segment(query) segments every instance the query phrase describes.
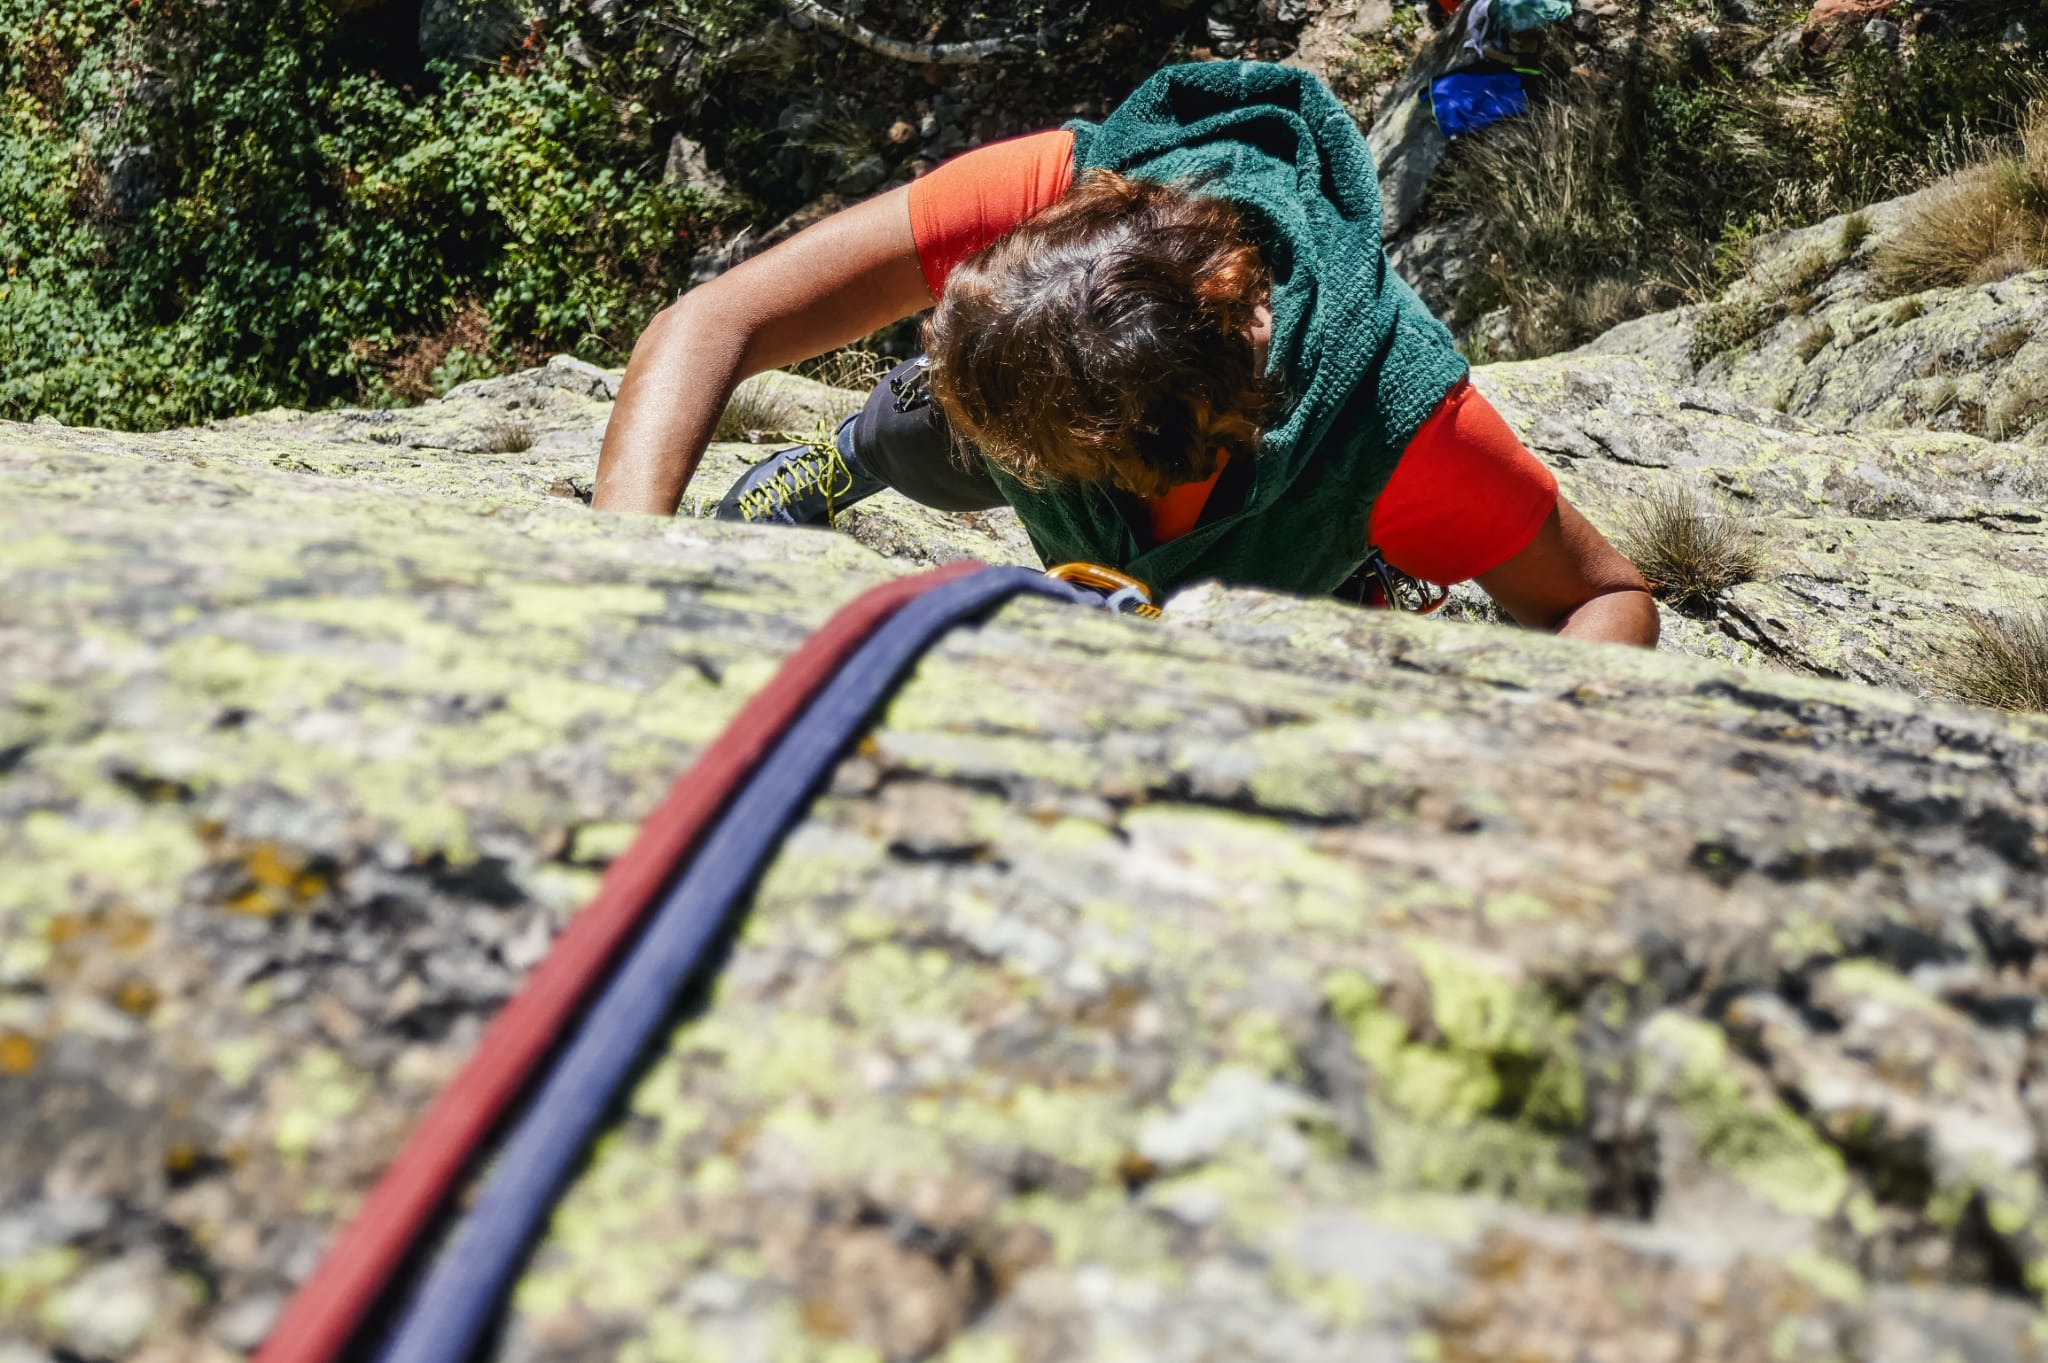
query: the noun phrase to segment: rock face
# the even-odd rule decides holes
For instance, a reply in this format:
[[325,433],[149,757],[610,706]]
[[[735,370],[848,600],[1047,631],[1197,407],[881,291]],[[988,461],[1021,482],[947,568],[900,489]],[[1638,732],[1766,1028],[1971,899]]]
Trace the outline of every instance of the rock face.
[[[1254,1359],[1999,1360],[2041,1358],[2034,1295],[2048,1285],[2041,996],[2048,963],[2048,724],[1722,659],[1615,649],[1200,587],[1150,625],[1025,602],[951,638],[922,666],[787,842],[714,985],[686,1003],[526,1269],[495,1352],[506,1360]],[[832,608],[903,562],[1023,554],[1013,522],[936,517],[878,498],[843,535],[589,516],[581,506],[610,378],[561,361],[407,413],[281,414],[157,437],[0,428],[0,1359],[220,1359],[247,1352],[479,1031],[673,778]],[[1597,357],[1484,370],[1479,381],[1595,511],[1672,477],[1718,486],[1787,544],[1784,573],[1735,602],[1759,626],[1673,621],[1688,647],[1906,681],[1958,583],[2039,577],[2039,452],[1955,435],[1838,434]],[[718,447],[699,487],[715,498],[744,447]]]
[[1723,390],[1756,404],[1832,427],[1866,431],[1910,429],[1960,432],[2048,445],[2048,270],[2026,273],[1993,283],[1882,296],[1870,268],[1887,237],[1905,230],[1925,192],[1763,241],[1747,274],[1714,303],[1624,323],[1588,346],[1584,352],[1642,357],[1664,377]]

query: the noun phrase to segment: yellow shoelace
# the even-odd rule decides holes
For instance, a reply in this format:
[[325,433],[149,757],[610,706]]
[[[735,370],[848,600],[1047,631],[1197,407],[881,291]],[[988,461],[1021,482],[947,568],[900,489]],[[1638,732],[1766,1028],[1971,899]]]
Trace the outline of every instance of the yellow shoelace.
[[786,460],[776,474],[742,495],[739,502],[740,511],[750,521],[767,520],[814,488],[826,498],[826,524],[831,526],[835,520],[834,499],[853,490],[853,478],[832,436],[820,434],[801,438],[800,444],[810,451],[812,457],[793,457]]

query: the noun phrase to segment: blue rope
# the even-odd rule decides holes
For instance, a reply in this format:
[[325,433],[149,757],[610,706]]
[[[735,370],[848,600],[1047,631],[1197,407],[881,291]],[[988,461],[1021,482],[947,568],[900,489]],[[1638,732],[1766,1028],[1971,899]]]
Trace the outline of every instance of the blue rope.
[[1090,604],[1098,598],[1024,568],[991,568],[934,589],[901,608],[854,654],[767,756],[706,838],[574,1033],[508,1138],[477,1201],[406,1309],[379,1356],[379,1363],[449,1363],[467,1357],[490,1323],[530,1244],[625,1081],[711,945],[833,763],[864,728],[868,718],[928,647],[955,624],[983,614],[1016,595],[1031,594]]

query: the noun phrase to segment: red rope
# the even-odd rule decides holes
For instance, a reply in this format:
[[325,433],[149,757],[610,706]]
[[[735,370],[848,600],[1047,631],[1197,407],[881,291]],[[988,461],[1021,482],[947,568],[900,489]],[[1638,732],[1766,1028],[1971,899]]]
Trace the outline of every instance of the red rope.
[[848,655],[910,599],[985,566],[970,560],[883,584],[856,598],[814,633],[703,753],[644,822],[632,846],[610,866],[594,899],[569,922],[546,956],[488,1028],[462,1072],[443,1090],[309,1279],[299,1288],[256,1356],[256,1363],[329,1363],[346,1345],[474,1154],[646,913],[737,788]]

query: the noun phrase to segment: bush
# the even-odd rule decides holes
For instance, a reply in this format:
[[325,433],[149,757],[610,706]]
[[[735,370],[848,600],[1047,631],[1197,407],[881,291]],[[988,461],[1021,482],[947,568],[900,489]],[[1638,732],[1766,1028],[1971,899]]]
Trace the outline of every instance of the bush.
[[[691,240],[717,207],[661,180],[662,161],[646,109],[573,66],[559,45],[537,36],[529,52],[495,70],[430,69],[403,85],[370,70],[359,27],[319,0],[162,0],[143,9],[115,0],[79,0],[53,11],[36,0],[0,0],[0,29],[16,40],[0,50],[0,250],[0,418],[51,414],[66,422],[160,428],[268,405],[392,400],[556,349],[617,356],[649,312],[684,285]],[[105,170],[119,147],[143,147],[164,196],[126,222],[112,217]],[[146,85],[169,92],[151,101],[134,97]]]

